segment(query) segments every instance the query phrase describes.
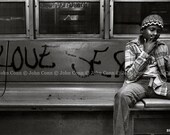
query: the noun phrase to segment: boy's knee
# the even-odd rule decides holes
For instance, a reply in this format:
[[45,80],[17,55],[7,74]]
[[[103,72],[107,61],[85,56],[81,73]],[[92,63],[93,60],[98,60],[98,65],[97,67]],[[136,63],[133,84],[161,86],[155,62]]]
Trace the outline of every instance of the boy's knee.
[[127,92],[118,91],[115,96],[115,100],[124,99],[128,97],[126,93]]
[[117,102],[122,103],[126,103],[130,106],[132,106],[133,103],[134,105],[133,101],[134,103],[133,96],[130,96],[129,93],[128,93],[125,91],[119,91],[121,92],[117,92],[115,96],[115,103],[119,103]]

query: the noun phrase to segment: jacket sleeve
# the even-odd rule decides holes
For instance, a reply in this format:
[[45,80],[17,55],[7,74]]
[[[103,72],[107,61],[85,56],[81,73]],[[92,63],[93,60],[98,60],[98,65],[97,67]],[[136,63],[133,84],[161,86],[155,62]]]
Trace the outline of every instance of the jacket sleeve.
[[167,81],[170,82],[170,58],[169,51],[167,45],[164,45],[164,50],[165,54],[164,52],[165,56],[164,54],[165,66],[167,78]]
[[148,64],[148,60],[149,56],[146,52],[142,51],[138,57],[137,52],[135,52],[134,46],[136,45],[133,43],[129,43],[126,45],[125,52],[125,69],[126,79],[130,81],[134,81],[135,80],[143,74],[143,72],[142,72]]

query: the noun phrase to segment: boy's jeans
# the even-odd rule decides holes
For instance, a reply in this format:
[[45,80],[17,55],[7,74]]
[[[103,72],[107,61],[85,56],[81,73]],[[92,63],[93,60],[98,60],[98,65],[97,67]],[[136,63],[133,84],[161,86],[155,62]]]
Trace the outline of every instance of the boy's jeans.
[[146,97],[153,98],[169,98],[170,100],[170,94],[169,90],[168,93],[167,97],[161,96],[155,94],[152,88],[148,88],[148,84],[149,80],[145,79],[141,79],[140,81],[133,83],[128,84],[124,83],[123,87],[119,90],[115,96],[114,113],[113,119],[114,117],[113,127],[114,135],[129,135],[128,127],[129,117],[129,108],[134,106],[137,102]]

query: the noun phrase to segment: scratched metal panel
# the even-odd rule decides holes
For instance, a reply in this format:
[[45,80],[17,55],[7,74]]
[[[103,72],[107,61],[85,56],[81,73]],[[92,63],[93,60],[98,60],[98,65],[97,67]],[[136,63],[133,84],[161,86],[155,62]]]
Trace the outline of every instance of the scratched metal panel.
[[113,130],[113,116],[112,118],[113,113],[112,111],[108,112],[107,111],[103,112],[49,112],[51,111],[45,112],[46,111],[39,112],[37,111],[33,112],[29,111],[31,112],[0,112],[0,134],[3,135],[112,135],[113,133],[112,128]]
[[124,63],[124,48],[127,41],[115,40],[117,41],[110,41],[102,42],[104,41],[89,42],[67,41],[69,42],[43,41],[14,41],[10,42],[9,50],[8,65],[8,81],[63,81],[67,82],[71,81],[76,82],[76,81],[81,82],[85,81],[94,82],[108,82],[123,81],[123,73],[118,74],[119,71],[122,71]]
[[6,68],[6,63],[7,49],[8,42],[6,41],[0,41],[0,97],[4,92],[5,82]]

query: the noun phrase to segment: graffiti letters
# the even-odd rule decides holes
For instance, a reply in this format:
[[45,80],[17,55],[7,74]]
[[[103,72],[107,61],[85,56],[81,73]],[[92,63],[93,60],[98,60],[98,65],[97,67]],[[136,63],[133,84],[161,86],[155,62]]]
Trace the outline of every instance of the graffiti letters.
[[[2,54],[4,49],[2,44],[0,47],[0,57]],[[5,65],[1,65],[0,63],[0,67],[5,67]]]
[[34,65],[29,64],[28,59],[27,48],[25,46],[25,63],[27,67],[34,69],[37,67],[38,63],[38,57],[36,51],[35,47],[34,49],[33,47],[33,53],[35,58],[35,62]]
[[[35,48],[32,49],[34,57],[34,64],[31,65],[28,60],[29,60],[28,51],[26,47],[25,47],[23,52],[20,47],[21,46],[16,47],[16,48],[12,54],[11,64],[9,65],[6,66],[8,67],[12,67],[14,71],[18,71],[21,70],[24,64],[24,62],[26,66],[32,69],[35,69],[38,65],[41,68],[53,68],[55,67],[55,63],[53,61],[50,65],[44,64],[42,63],[46,63],[45,57],[46,59],[50,54],[49,50],[48,52],[47,50],[48,46],[46,45],[42,45],[44,46],[40,46],[43,48],[43,52],[39,54],[40,59],[39,57],[38,59],[38,55]],[[1,46],[0,55],[0,57],[3,51],[3,46]],[[5,67],[5,65],[0,65],[0,67]]]
[[124,61],[121,63],[118,58],[118,55],[124,52],[125,51],[116,51],[118,52],[114,53],[114,58],[119,67],[118,70],[115,75],[116,78],[120,76],[121,73],[125,74],[124,73],[124,66],[125,62]]
[[49,46],[45,45],[41,47],[44,47],[44,49],[43,53],[39,55],[40,57],[39,66],[42,68],[54,68],[55,67],[55,63],[53,61],[51,65],[44,65],[42,64],[45,57],[46,57],[51,54],[49,53],[51,52],[47,52],[47,47]]
[[89,68],[88,73],[87,71],[85,75],[80,75],[76,69],[75,66],[74,62],[72,65],[72,68],[75,72],[77,75],[78,76],[82,78],[88,77],[91,76],[98,74],[102,75],[103,76],[110,77],[112,76],[108,74],[104,74],[99,72],[95,72],[94,65],[97,64],[95,65],[100,65],[101,63],[100,59],[99,61],[96,61],[97,54],[102,52],[106,52],[107,51],[109,47],[105,48],[107,49],[101,50],[94,50],[94,55],[92,59],[92,60],[89,61],[84,58],[80,57],[79,58],[79,59],[84,61],[88,63],[86,64],[89,64]]
[[[8,67],[13,67],[14,71],[18,71],[22,68],[23,64],[23,57],[20,47],[17,47],[14,52],[12,56],[12,61],[10,66]],[[17,53],[18,53],[18,54],[20,58],[20,62],[18,68],[17,66],[15,62],[16,62],[15,59],[15,57]],[[17,61],[18,61],[18,60],[17,59]]]
[[[24,46],[16,46],[16,48],[10,50],[10,48],[6,48],[5,49],[3,45],[0,45],[0,55],[1,59],[4,59],[3,61],[1,61],[0,67],[9,67],[13,68],[14,71],[19,71],[26,67],[31,69],[35,69],[38,67],[42,69],[47,68],[55,68],[56,64],[60,64],[61,64],[61,62],[60,58],[64,59],[63,55],[55,60],[55,62],[50,59],[55,57],[57,57],[53,55],[59,55],[57,54],[52,54],[52,53],[49,48],[57,46],[53,46],[47,45],[46,44],[41,46],[41,48],[37,48],[39,49],[37,51],[35,47],[32,48],[27,46],[23,47]],[[109,46],[103,49],[98,49],[92,50],[92,58],[88,59],[84,57],[78,55],[74,53],[70,54],[68,49],[65,52],[65,54],[70,57],[77,59],[80,61],[85,63],[83,65],[79,65],[71,62],[66,64],[69,67],[65,67],[70,71],[71,70],[67,68],[71,68],[71,69],[74,73],[74,75],[76,75],[81,78],[84,78],[97,75],[103,76],[109,78],[113,76],[112,71],[111,72],[107,72],[105,68],[107,68],[107,67],[103,61],[102,63],[103,58],[99,59],[101,54],[105,54],[109,50]],[[113,64],[115,64],[116,62],[116,69],[112,69],[114,70],[114,77],[116,78],[120,77],[121,73],[124,73],[124,66],[125,62],[121,59],[124,52],[123,50],[119,50],[119,51],[114,52],[110,58],[113,59]],[[79,67],[83,66],[86,71],[82,72],[80,68]],[[104,70],[102,71],[96,71],[97,67],[99,68],[101,65],[100,70]],[[5,58],[6,57],[7,58],[7,62],[5,62]],[[60,70],[60,65],[59,66],[58,70]],[[59,44],[57,47],[60,47]],[[76,49],[75,47],[73,50]],[[6,53],[3,52],[7,51],[6,52]],[[8,53],[8,55],[5,54]],[[87,55],[89,54],[88,52]]]

